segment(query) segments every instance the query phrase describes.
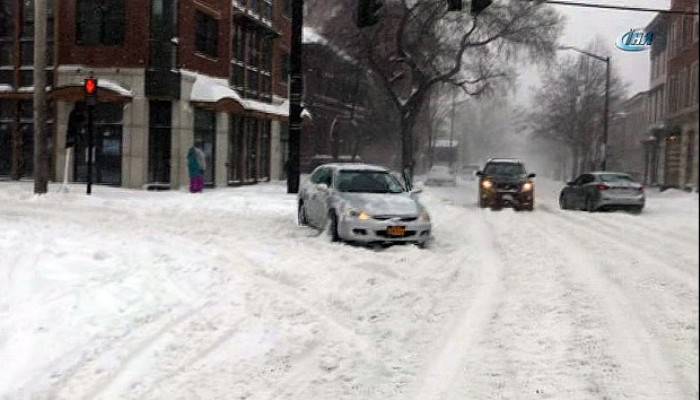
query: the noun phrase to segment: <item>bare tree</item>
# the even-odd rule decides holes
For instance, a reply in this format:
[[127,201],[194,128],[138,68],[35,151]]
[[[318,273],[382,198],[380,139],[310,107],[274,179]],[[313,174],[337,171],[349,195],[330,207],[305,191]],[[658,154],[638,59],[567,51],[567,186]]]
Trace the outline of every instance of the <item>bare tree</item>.
[[376,75],[381,86],[388,95],[398,117],[402,151],[402,167],[412,177],[414,166],[414,146],[413,129],[417,119],[429,98],[430,90],[441,83],[457,86],[470,96],[477,96],[492,90],[495,83],[507,83],[514,73],[509,63],[523,53],[534,60],[552,56],[561,26],[561,19],[550,7],[530,2],[514,1],[493,4],[487,11],[475,19],[465,12],[448,12],[446,0],[386,0],[382,22],[373,28],[358,31],[353,22],[355,0],[340,0],[331,5],[319,6],[326,14],[326,19],[314,18],[314,0],[309,1],[309,21],[318,23],[325,36],[366,64]]
[[[568,57],[550,67],[544,77],[542,87],[536,92],[533,103],[534,108],[530,118],[532,128],[536,135],[561,144],[571,155],[571,175],[576,176],[586,169],[595,169],[601,158],[600,146],[602,137],[605,88],[605,64],[581,54],[581,56]],[[624,94],[625,86],[613,68],[610,87],[611,103],[617,102]],[[595,54],[606,51],[597,39],[587,49]]]

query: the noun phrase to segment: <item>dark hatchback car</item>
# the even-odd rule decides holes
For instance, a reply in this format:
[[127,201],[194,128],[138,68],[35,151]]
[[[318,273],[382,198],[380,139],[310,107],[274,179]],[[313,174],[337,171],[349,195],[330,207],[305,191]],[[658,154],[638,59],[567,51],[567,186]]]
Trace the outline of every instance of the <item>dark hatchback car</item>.
[[569,182],[561,192],[559,202],[562,209],[571,209],[584,210],[592,212],[602,210],[623,209],[635,212],[641,212],[645,205],[645,195],[643,185],[634,181],[632,177],[627,174],[611,172],[593,172],[583,174],[573,181]]
[[533,173],[528,174],[524,165],[521,161],[513,159],[491,159],[486,164],[483,170],[476,173],[479,178],[479,195],[478,199],[479,207],[484,208],[488,207],[495,208],[500,208],[506,206],[510,206],[517,210],[523,210],[532,211],[534,208],[534,184],[533,179],[536,175]]

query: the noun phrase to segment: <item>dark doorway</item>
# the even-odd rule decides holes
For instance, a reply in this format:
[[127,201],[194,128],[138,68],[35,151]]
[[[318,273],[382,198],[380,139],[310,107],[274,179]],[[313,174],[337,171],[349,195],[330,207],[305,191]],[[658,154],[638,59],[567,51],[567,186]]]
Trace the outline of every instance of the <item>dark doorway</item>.
[[168,101],[151,101],[149,104],[149,183],[170,185],[171,176],[171,155],[172,133],[172,103]]
[[[121,104],[101,103],[95,107],[94,118],[94,141],[93,158],[95,162],[93,179],[94,183],[108,185],[120,186],[122,178],[122,150],[123,108]],[[84,140],[76,145],[74,173],[74,182],[87,182],[87,162],[88,156],[86,144]]]
[[680,135],[672,135],[666,139],[665,164],[665,173],[664,186],[669,187],[680,187],[681,150]]

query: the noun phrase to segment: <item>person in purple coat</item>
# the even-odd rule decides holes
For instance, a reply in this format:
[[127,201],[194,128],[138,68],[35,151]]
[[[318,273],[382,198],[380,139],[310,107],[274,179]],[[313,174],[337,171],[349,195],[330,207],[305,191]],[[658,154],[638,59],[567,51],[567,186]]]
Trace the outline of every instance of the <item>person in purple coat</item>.
[[203,151],[195,145],[190,148],[187,155],[188,170],[190,178],[190,193],[202,193],[204,186],[204,173],[206,169],[206,157]]

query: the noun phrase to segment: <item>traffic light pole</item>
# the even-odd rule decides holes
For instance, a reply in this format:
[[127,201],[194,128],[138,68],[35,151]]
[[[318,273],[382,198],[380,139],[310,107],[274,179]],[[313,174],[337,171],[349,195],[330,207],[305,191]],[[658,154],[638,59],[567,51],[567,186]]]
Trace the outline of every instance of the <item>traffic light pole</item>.
[[93,118],[94,110],[94,103],[92,99],[88,99],[87,112],[87,134],[88,132],[87,145],[87,195],[92,195],[93,171],[94,137],[93,133],[94,129],[94,122]]
[[302,105],[301,103],[303,91],[302,54],[303,24],[304,0],[292,0],[292,28],[291,43],[290,66],[290,99],[289,122],[289,141],[287,171],[287,192],[291,194],[298,193],[300,184],[300,151],[302,127]]
[[48,192],[49,159],[48,154],[48,144],[46,132],[46,113],[47,109],[46,98],[46,48],[47,26],[47,4],[46,0],[34,0],[34,19],[35,23],[34,30],[35,37],[34,48],[34,68],[33,77],[34,83],[33,106],[33,112],[34,122],[33,126],[34,134],[34,152],[33,156],[34,172],[34,194],[44,194]]

